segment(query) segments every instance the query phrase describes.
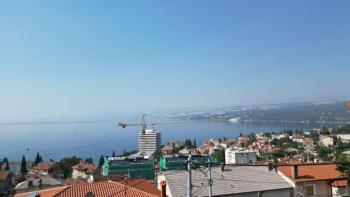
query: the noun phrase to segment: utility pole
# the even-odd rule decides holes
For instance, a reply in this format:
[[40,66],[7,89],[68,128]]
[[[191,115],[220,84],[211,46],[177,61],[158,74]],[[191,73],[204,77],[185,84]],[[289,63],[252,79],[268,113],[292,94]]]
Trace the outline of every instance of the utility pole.
[[188,176],[187,189],[188,189],[187,193],[187,197],[192,197],[192,176],[191,172],[192,174],[191,170],[192,166],[191,168],[191,154],[189,154],[188,161]]
[[211,175],[211,160],[209,156],[208,158],[208,167],[209,175],[208,179],[209,191],[209,197],[212,197],[212,187],[213,183]]

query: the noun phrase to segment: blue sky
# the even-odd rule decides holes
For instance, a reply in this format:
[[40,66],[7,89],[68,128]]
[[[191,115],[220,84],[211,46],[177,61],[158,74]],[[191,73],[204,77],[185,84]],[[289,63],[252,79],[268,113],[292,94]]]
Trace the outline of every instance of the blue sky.
[[332,1],[312,0],[282,1],[278,0],[262,1],[258,0],[246,1],[91,1],[8,1],[0,2],[0,121],[67,120],[91,117],[102,117],[108,115],[130,112],[141,112],[184,110],[214,107],[271,103],[278,102],[303,101],[320,98],[349,97],[350,71],[350,1]]

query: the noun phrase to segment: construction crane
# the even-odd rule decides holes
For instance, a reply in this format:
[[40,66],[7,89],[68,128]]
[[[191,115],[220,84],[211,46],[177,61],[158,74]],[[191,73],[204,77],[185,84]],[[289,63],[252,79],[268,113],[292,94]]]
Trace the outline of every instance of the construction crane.
[[145,133],[147,126],[152,126],[156,124],[154,123],[150,124],[146,124],[145,119],[146,114],[143,114],[142,119],[140,124],[127,124],[119,122],[118,125],[119,126],[123,128],[125,128],[131,126],[141,126],[141,129],[142,133]]

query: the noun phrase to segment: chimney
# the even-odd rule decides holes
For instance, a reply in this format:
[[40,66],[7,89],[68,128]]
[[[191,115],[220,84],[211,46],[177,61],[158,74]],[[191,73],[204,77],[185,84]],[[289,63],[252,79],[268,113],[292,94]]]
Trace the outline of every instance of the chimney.
[[293,178],[298,178],[298,165],[293,165],[291,168],[292,172],[293,173],[291,173]]
[[160,185],[161,183],[161,197],[166,197],[166,181],[161,181]]

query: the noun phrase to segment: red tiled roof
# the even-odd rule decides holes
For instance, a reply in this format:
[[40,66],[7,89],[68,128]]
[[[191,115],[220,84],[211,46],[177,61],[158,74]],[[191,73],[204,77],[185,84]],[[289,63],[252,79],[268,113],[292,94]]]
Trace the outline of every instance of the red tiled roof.
[[80,171],[84,171],[88,173],[93,173],[95,171],[96,167],[94,164],[87,163],[83,162],[80,162],[80,163],[72,167],[72,168]]
[[128,186],[136,188],[141,190],[155,195],[159,195],[160,194],[160,190],[157,189],[155,185],[154,185],[149,181],[145,179],[131,179],[126,182],[124,180],[116,181],[122,184],[125,184],[125,182]]
[[32,169],[35,170],[48,170],[52,168],[52,164],[48,163],[44,162],[46,163],[40,163],[33,167]]
[[338,180],[333,182],[330,184],[334,187],[346,187],[347,185],[347,181],[345,180]]
[[10,172],[8,171],[0,171],[0,182],[6,180]]
[[156,195],[142,191],[136,188],[125,185],[117,182],[109,181],[102,181],[104,182],[100,182],[88,184],[75,185],[67,187],[67,188],[54,196],[55,197],[79,197],[86,196],[87,193],[91,193],[96,197],[107,197],[105,196],[114,197],[155,197],[160,195]]
[[165,151],[171,151],[175,149],[171,146],[165,146],[160,150]]
[[317,180],[331,180],[343,178],[343,177],[340,172],[336,169],[336,164],[317,164],[311,165],[313,164],[310,164],[306,165],[298,165],[298,177],[293,179],[292,174],[292,170],[293,166],[279,166],[278,169],[282,173],[289,178],[294,182],[312,181]]
[[67,186],[63,186],[65,187],[50,188],[50,189],[41,190],[33,192],[29,192],[17,194],[13,197],[25,197],[29,195],[34,193],[39,194],[40,194],[40,197],[51,197],[55,195],[64,190]]

